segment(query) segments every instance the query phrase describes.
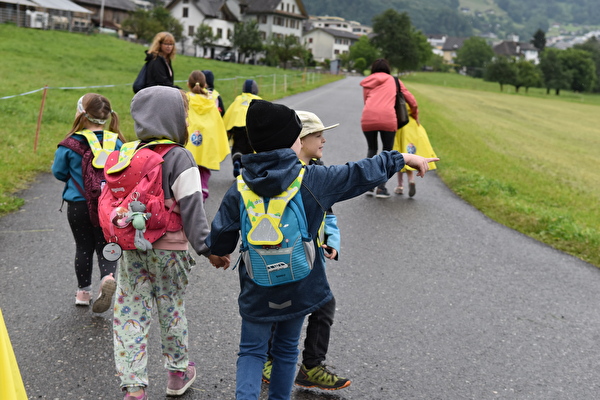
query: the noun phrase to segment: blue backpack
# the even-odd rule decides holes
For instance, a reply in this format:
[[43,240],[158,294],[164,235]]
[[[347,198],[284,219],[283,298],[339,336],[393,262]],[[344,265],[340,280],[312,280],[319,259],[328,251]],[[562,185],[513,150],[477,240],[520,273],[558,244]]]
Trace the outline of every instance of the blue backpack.
[[136,93],[142,89],[146,87],[146,83],[147,67],[148,63],[146,62],[140,71],[136,79],[133,84],[132,89],[133,87],[133,92]]
[[304,172],[303,167],[299,175],[285,192],[272,198],[262,198],[250,190],[243,180],[242,175],[237,176],[237,184],[241,197],[240,206],[241,220],[241,238],[240,255],[245,264],[248,275],[255,283],[261,286],[275,286],[298,281],[308,276],[312,269],[316,254],[314,242],[308,230],[307,220],[301,195],[295,195],[299,193]]

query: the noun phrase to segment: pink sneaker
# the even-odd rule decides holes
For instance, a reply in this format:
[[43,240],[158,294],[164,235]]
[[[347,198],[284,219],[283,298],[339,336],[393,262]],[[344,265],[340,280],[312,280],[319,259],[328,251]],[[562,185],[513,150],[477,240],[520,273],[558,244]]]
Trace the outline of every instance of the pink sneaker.
[[100,289],[99,294],[97,298],[93,304],[92,311],[95,313],[100,313],[104,312],[109,309],[112,303],[112,299],[114,294],[116,290],[116,281],[111,273],[103,278],[100,285]]
[[147,394],[144,390],[142,397],[136,397],[127,393],[126,394],[124,398],[124,400],[147,400],[149,399]]
[[89,291],[82,290],[78,290],[76,294],[76,299],[75,304],[81,306],[89,306],[90,304],[91,296],[91,292]]
[[166,394],[169,396],[178,396],[183,395],[196,379],[196,374],[195,363],[189,362],[186,372],[180,371],[168,371],[168,381]]

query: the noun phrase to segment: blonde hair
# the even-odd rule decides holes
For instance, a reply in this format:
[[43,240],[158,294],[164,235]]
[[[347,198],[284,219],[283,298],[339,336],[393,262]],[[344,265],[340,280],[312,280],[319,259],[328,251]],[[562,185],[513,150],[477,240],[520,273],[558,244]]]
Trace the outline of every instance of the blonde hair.
[[[156,34],[150,47],[148,53],[152,54],[156,57],[157,55],[161,55],[169,61],[174,60],[176,55],[176,42],[174,37],[171,33],[167,32],[160,32]],[[167,40],[172,41],[174,45],[173,50],[169,55],[161,53],[161,44]]]
[[191,92],[197,94],[206,94],[205,88],[206,86],[206,79],[205,74],[198,70],[193,70],[188,79],[188,86]]
[[113,110],[109,100],[105,97],[99,94],[93,93],[86,93],[81,99],[81,104],[83,111],[79,109],[71,129],[66,136],[69,137],[74,133],[80,131],[85,128],[87,123],[89,123],[90,118],[98,120],[108,120],[110,116],[110,122],[108,130],[112,132],[117,133],[119,138],[123,142],[127,142],[120,131],[118,114]]

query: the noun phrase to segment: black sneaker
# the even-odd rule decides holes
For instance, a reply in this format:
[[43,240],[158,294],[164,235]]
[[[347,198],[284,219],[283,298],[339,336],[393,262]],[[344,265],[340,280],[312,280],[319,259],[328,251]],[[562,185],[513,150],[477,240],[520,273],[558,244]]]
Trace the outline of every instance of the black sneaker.
[[409,197],[413,197],[416,193],[416,186],[415,182],[409,182]]
[[374,196],[375,194],[375,189],[371,189],[367,191],[366,194],[368,196]]
[[377,187],[375,196],[378,198],[389,198],[390,196],[389,192],[388,192],[387,188],[383,187],[385,188],[378,188]]
[[296,385],[308,388],[317,388],[325,390],[338,390],[350,386],[351,382],[349,379],[340,377],[328,370],[324,365],[320,365],[313,368],[309,369],[302,365],[295,380]]

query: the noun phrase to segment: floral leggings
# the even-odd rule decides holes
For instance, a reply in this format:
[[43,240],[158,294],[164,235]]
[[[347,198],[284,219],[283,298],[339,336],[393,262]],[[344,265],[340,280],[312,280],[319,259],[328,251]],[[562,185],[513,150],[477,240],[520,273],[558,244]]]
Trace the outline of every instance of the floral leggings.
[[185,309],[184,296],[188,281],[188,274],[196,262],[187,251],[160,250],[154,249],[148,252],[134,251],[124,251],[117,276],[117,296],[114,307],[113,331],[114,339],[114,353],[117,372],[121,380],[121,388],[132,387],[146,387],[148,383],[147,358],[147,344],[152,318],[152,310],[156,305],[161,334],[162,349],[165,360],[165,368],[170,371],[185,371],[188,365],[188,330]]

